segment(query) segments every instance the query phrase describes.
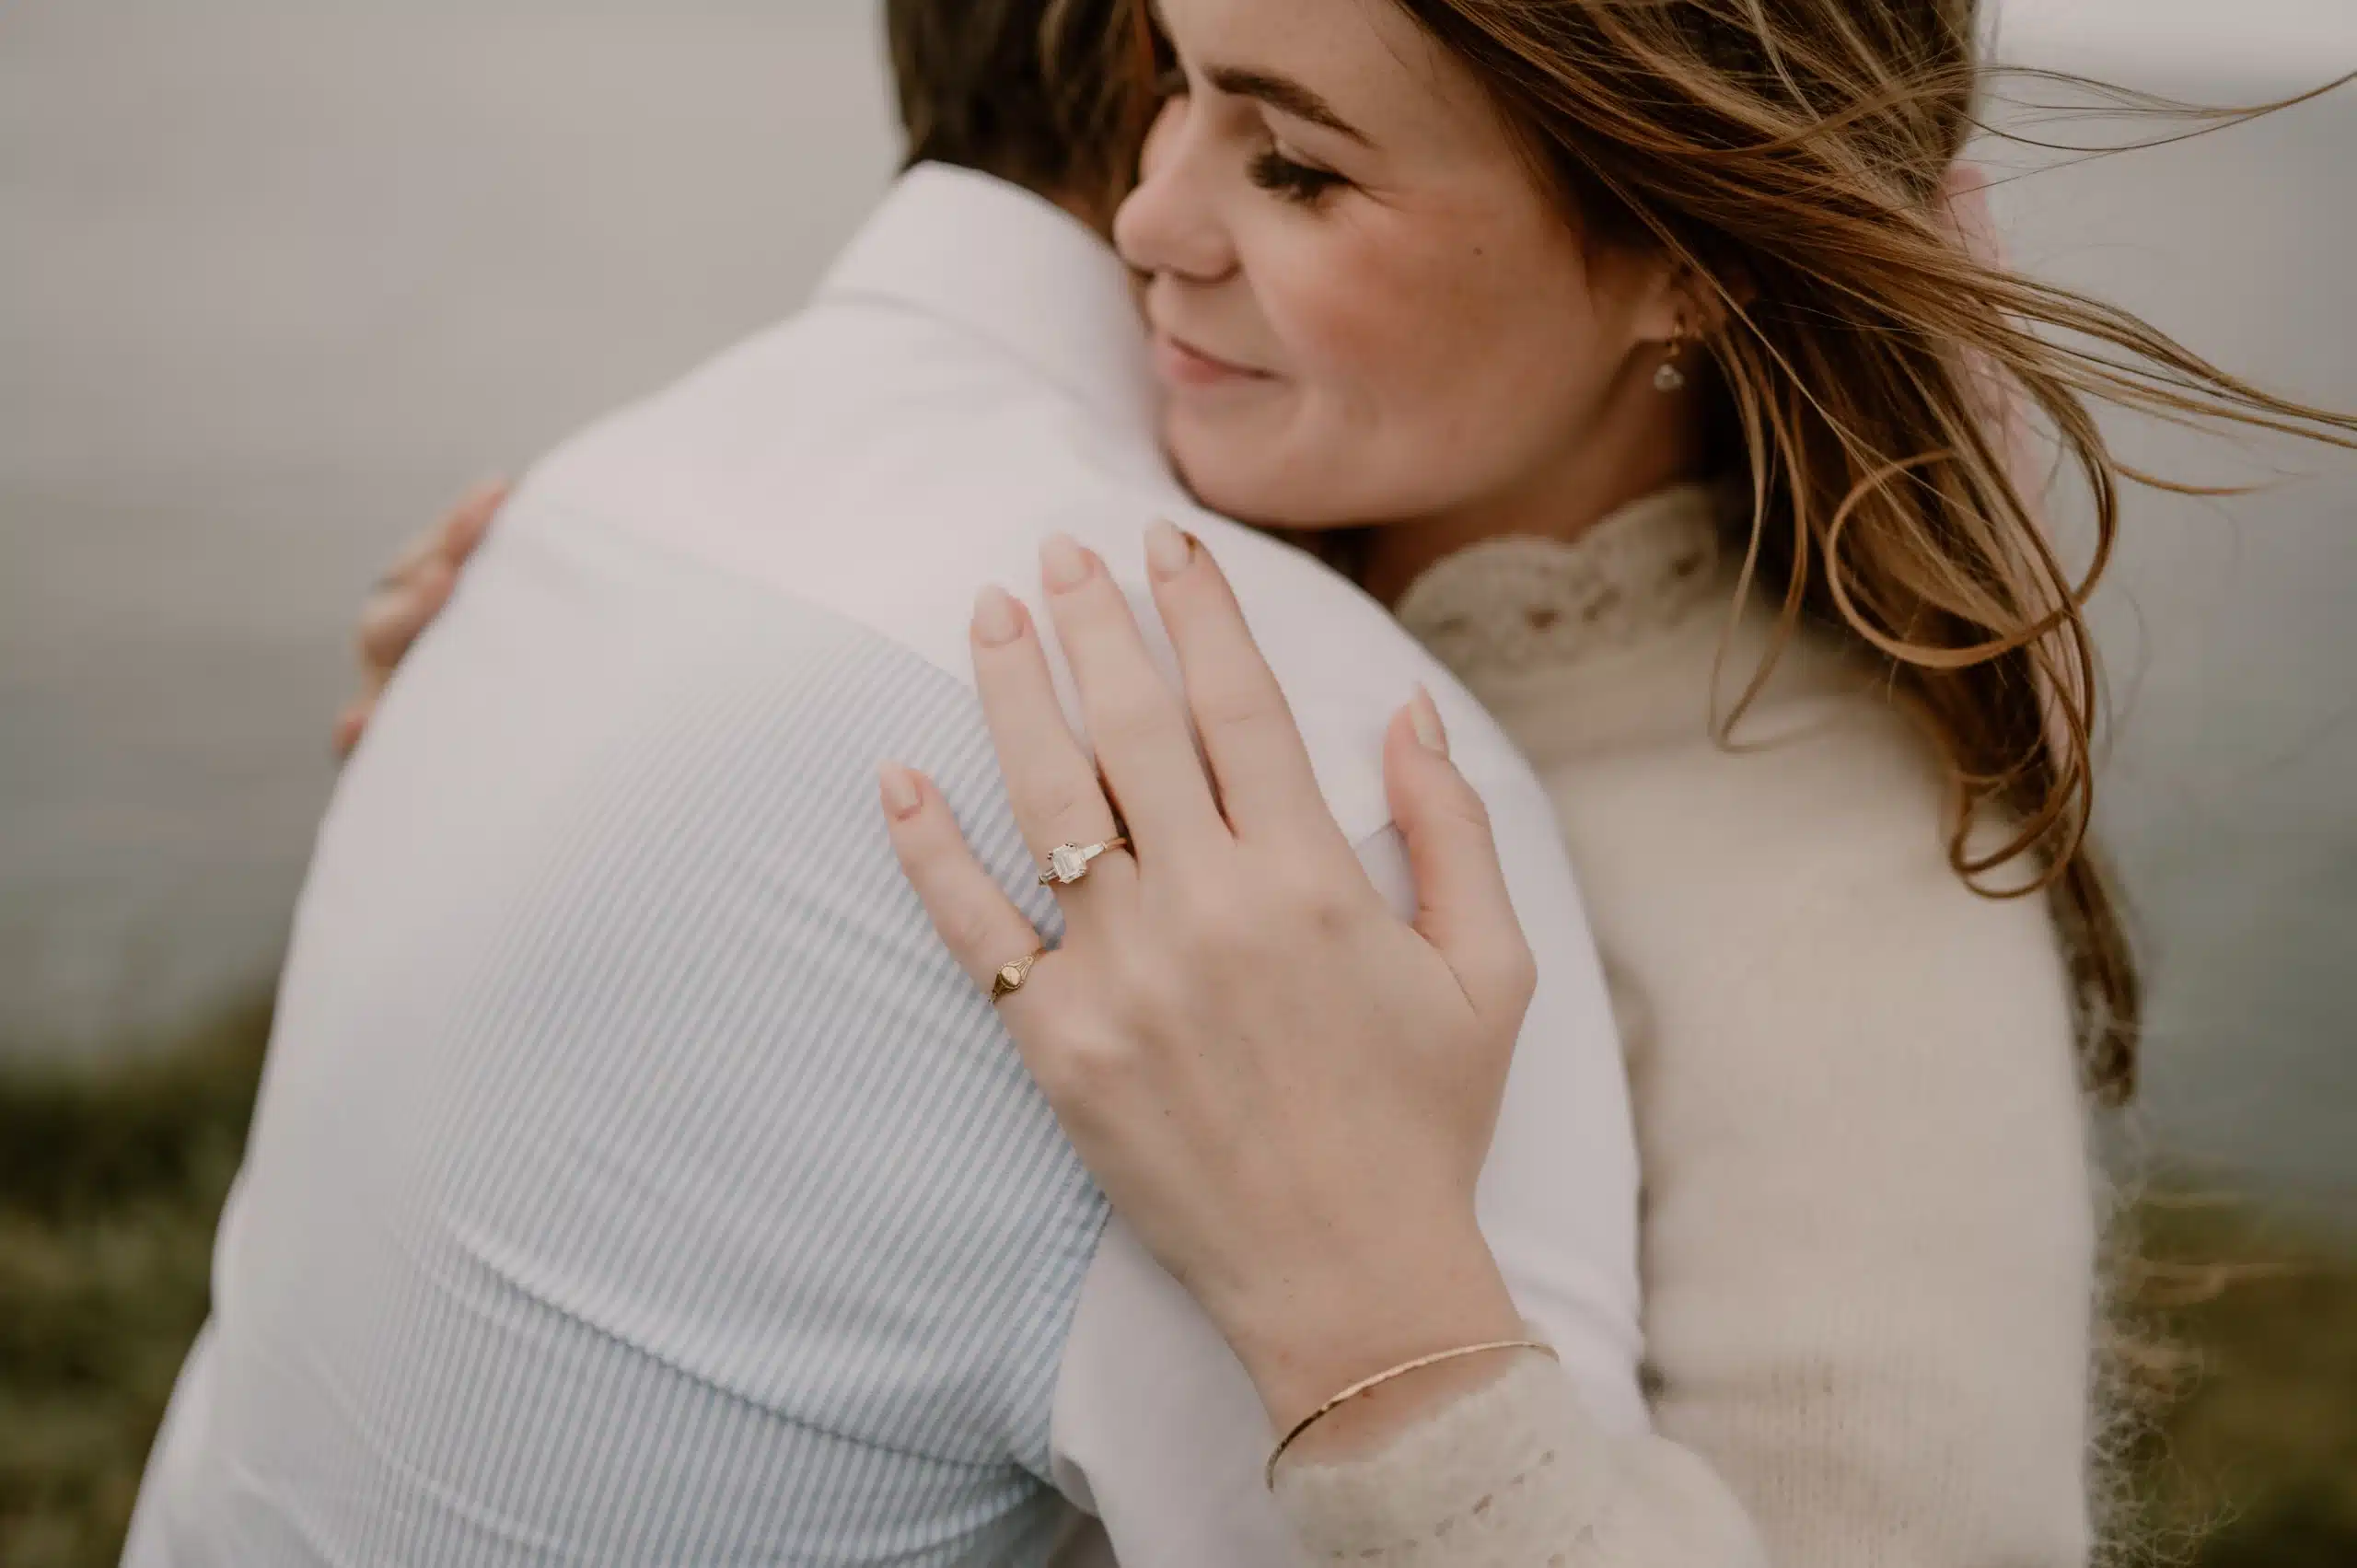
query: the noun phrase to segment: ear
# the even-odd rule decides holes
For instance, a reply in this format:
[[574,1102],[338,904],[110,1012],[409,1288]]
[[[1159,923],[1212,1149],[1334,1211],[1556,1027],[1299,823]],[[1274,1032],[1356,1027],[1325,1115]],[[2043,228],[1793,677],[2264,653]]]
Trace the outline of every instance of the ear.
[[1639,341],[1653,343],[1666,343],[1678,337],[1696,337],[1700,304],[1691,286],[1691,273],[1665,253],[1646,261],[1632,320]]
[[1756,296],[1756,288],[1740,273],[1707,281],[1673,258],[1665,254],[1647,265],[1634,318],[1638,338],[1647,343],[1666,343],[1681,335],[1688,343],[1713,338],[1725,325],[1730,303],[1739,308]]

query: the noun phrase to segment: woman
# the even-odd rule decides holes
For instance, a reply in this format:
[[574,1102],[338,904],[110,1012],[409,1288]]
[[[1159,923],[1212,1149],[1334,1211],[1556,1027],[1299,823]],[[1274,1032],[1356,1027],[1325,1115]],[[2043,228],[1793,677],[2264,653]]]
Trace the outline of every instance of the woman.
[[2346,444],[2357,423],[2266,398],[2126,316],[1976,263],[1938,201],[1980,87],[1966,0],[1700,0],[1638,6],[1595,0],[1164,0],[1158,17],[1176,86],[1115,237],[1143,281],[1174,461],[1211,505],[1313,540],[1444,656],[1515,734],[1551,784],[1608,963],[1630,1052],[1646,1177],[1645,1307],[1660,1444],[1608,1444],[1515,1316],[1473,1220],[1473,1191],[1528,980],[1487,837],[1422,703],[1387,740],[1392,787],[1454,805],[1456,830],[1411,846],[1425,908],[1412,930],[1387,918],[1344,854],[1213,563],[1172,529],[1147,540],[1158,606],[1182,655],[1189,707],[1139,674],[1136,633],[1092,557],[1052,542],[1045,598],[1090,712],[1093,759],[1065,731],[1047,685],[1040,629],[1003,592],[977,603],[975,668],[1015,799],[1074,801],[1083,821],[1027,815],[1033,848],[1130,834],[1063,888],[1065,945],[1025,968],[1037,936],[974,866],[935,791],[897,765],[880,780],[888,832],[946,940],[1000,1005],[1028,1063],[1109,1194],[1228,1337],[1269,1406],[1272,1481],[1317,1560],[1427,1563],[2073,1564],[2091,1551],[2089,1403],[2097,1240],[2080,1108],[2132,1088],[2138,992],[2119,912],[2087,847],[2095,691],[2081,602],[1997,449],[1986,388],[2009,385],[2041,412],[2096,492],[2107,550],[2118,475],[2084,400],[2300,427]]

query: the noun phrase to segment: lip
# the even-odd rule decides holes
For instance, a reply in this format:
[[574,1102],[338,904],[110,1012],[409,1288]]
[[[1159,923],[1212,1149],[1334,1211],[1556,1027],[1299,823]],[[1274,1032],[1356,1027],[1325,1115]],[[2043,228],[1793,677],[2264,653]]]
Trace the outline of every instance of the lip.
[[1220,388],[1271,379],[1268,373],[1219,358],[1158,327],[1152,333],[1153,356],[1158,376],[1173,387],[1194,389]]

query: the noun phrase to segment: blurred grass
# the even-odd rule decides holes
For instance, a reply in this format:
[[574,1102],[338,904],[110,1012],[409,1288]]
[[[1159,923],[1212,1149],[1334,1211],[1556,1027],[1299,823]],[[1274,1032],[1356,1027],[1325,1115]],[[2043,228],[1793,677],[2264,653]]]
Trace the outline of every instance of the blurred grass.
[[266,1002],[228,1006],[166,1047],[100,1067],[34,1065],[20,1054],[0,1074],[0,1563],[9,1568],[90,1568],[115,1562],[146,1455],[185,1350],[206,1312],[211,1237],[243,1144],[270,1020]]
[[[150,1440],[187,1345],[205,1314],[211,1236],[241,1147],[270,1020],[265,1001],[228,1006],[168,1044],[97,1067],[41,1066],[19,1051],[0,1072],[0,1563],[9,1568],[94,1568],[115,1562]],[[2183,1391],[2136,1453],[2138,1503],[2150,1536],[2171,1559],[2203,1568],[2351,1568],[2357,1563],[2357,1252],[2246,1204],[2163,1199],[2142,1210],[2142,1297],[2167,1307],[2157,1327],[2184,1350]]]
[[2152,1537],[2172,1558],[2207,1568],[2357,1568],[2357,1250],[2351,1239],[2242,1201],[2179,1194],[2151,1198],[2136,1216],[2143,1261],[2139,1292],[2158,1331],[2185,1363],[2177,1391],[2136,1454],[2138,1499]]

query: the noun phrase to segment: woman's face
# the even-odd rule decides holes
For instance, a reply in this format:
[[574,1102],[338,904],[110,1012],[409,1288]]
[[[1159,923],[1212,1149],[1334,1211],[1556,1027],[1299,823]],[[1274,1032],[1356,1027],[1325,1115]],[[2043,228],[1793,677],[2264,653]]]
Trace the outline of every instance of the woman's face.
[[1166,439],[1174,463],[1207,505],[1258,522],[1299,527],[1434,517],[1514,501],[1562,470],[1573,453],[1612,427],[1641,344],[1667,335],[1670,305],[1660,270],[1630,254],[1584,247],[1559,198],[1543,185],[1479,82],[1390,0],[1160,0],[1161,19],[1185,75],[1184,97],[1168,105],[1149,145],[1142,184],[1120,210],[1114,234],[1124,259],[1143,274],[1155,366],[1167,392]]

